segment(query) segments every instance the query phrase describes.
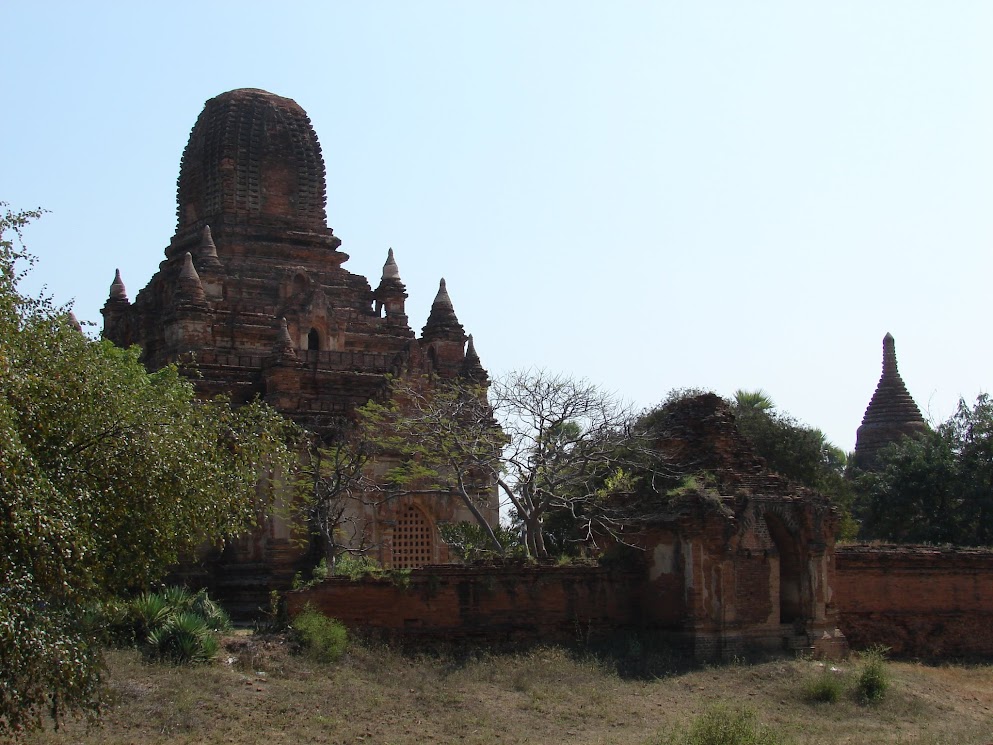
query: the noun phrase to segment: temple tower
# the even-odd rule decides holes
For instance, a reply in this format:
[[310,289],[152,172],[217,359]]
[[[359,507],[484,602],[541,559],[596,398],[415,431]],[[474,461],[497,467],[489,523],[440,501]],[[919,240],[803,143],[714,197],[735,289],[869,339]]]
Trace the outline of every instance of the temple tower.
[[[321,147],[307,114],[296,102],[258,89],[238,89],[209,99],[194,125],[182,157],[177,185],[177,224],[158,271],[131,303],[118,273],[103,311],[105,337],[122,346],[140,345],[144,364],[152,371],[173,363],[188,372],[199,396],[225,394],[236,404],[260,398],[320,437],[332,438],[365,402],[385,394],[391,377],[413,375],[452,379],[464,372],[475,381],[487,380],[474,348],[466,355],[466,337],[442,282],[422,338],[417,338],[407,319],[407,292],[391,248],[378,287],[343,267],[349,256],[340,250],[341,241],[327,225],[325,167]],[[454,496],[427,491],[400,504],[389,503],[368,517],[368,545],[378,546],[383,564],[394,564],[387,529],[413,508],[434,531],[440,523],[471,519]],[[232,552],[234,562],[287,572],[296,567],[289,540],[293,527],[272,521],[253,541]],[[434,535],[430,554],[417,560],[447,561],[447,547]],[[497,520],[497,504],[486,506],[487,519]]]
[[927,426],[921,413],[906,387],[898,371],[894,337],[887,332],[883,340],[883,351],[882,374],[857,432],[857,442],[855,448],[855,465],[864,468],[871,468],[875,457],[882,448],[906,436],[914,436],[926,430]]

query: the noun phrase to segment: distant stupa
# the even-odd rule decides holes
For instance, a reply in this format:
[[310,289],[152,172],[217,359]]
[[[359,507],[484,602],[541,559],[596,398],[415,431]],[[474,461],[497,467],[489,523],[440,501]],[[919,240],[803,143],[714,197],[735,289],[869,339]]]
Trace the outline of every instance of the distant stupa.
[[855,465],[870,469],[880,449],[906,436],[915,436],[925,431],[927,426],[921,413],[906,387],[898,371],[894,337],[888,333],[883,338],[883,353],[882,374],[864,415],[861,425],[858,429],[855,450]]

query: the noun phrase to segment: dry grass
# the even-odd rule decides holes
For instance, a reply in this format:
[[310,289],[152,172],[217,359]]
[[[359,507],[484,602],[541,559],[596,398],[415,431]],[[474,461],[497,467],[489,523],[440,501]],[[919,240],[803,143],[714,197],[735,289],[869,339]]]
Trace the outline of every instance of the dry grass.
[[[993,741],[993,667],[925,666],[899,662],[887,663],[893,684],[881,704],[863,706],[847,693],[836,703],[808,703],[804,698],[805,683],[823,673],[816,663],[800,660],[704,668],[652,680],[625,680],[591,657],[577,657],[557,648],[543,648],[510,655],[481,655],[463,660],[442,656],[409,656],[384,647],[353,646],[340,662],[326,666],[289,653],[284,641],[241,636],[228,638],[223,660],[205,669],[143,664],[135,653],[110,652],[108,662],[112,699],[100,727],[91,730],[73,721],[59,733],[47,732],[30,737],[30,743],[393,743],[668,743],[672,733],[715,704],[745,705],[756,711],[761,722],[775,727],[793,743],[867,744],[890,743],[978,745]],[[844,663],[835,675],[852,676],[853,663]]]

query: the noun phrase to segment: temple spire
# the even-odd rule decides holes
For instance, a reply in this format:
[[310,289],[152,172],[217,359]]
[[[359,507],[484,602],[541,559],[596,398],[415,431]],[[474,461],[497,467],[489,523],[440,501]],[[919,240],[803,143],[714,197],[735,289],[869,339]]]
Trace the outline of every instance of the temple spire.
[[378,315],[385,309],[386,320],[393,326],[407,327],[407,317],[405,313],[405,300],[407,296],[406,289],[400,278],[399,269],[395,260],[393,249],[389,248],[387,258],[383,268],[381,281],[374,294],[376,304],[375,310]]
[[856,464],[864,468],[869,467],[880,449],[906,436],[912,436],[924,431],[927,425],[899,373],[895,348],[895,338],[888,332],[883,339],[882,373],[874,393],[865,412],[861,425],[858,430],[855,450]]

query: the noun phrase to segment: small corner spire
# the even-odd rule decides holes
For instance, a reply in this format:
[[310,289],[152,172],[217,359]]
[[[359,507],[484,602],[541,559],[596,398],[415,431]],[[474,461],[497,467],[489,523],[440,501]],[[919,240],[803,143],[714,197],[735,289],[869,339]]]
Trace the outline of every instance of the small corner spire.
[[187,301],[191,300],[198,303],[203,303],[206,299],[205,293],[199,275],[194,266],[191,252],[186,252],[183,257],[181,266],[177,281],[177,296]]
[[185,252],[183,259],[183,264],[180,271],[179,278],[181,280],[192,280],[198,283],[200,282],[199,276],[194,266],[191,252]]
[[210,226],[206,225],[203,231],[201,241],[198,252],[198,257],[202,266],[213,268],[220,266],[216,248],[212,235]]
[[467,347],[465,356],[467,360],[473,360],[477,362],[480,361],[474,345],[474,339],[472,334],[468,334]]
[[467,340],[467,345],[464,358],[461,369],[461,373],[462,377],[480,385],[487,385],[488,381],[488,375],[486,371],[483,367],[475,348],[473,336],[470,334]]
[[274,350],[275,354],[280,357],[296,359],[297,355],[288,328],[286,317],[280,317],[280,325]]
[[400,275],[398,266],[395,260],[393,248],[389,248],[387,259],[384,265],[381,279],[382,281],[391,280],[400,280]]
[[459,342],[460,346],[466,339],[462,325],[458,321],[452,302],[447,290],[446,281],[441,278],[438,292],[434,300],[426,323],[422,330],[422,339],[429,341],[440,339]]
[[115,277],[110,287],[110,292],[109,299],[112,301],[128,303],[129,302],[125,286],[122,280],[120,270],[116,268],[115,273]]

